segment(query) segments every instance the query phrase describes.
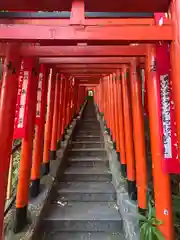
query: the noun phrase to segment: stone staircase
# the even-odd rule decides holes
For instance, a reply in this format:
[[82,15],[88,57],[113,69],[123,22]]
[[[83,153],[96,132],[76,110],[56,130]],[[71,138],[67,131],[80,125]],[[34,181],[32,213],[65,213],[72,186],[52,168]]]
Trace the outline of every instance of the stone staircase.
[[53,191],[53,196],[51,196],[51,200],[47,205],[41,223],[41,233],[39,239],[50,240],[124,240],[122,233],[123,231],[122,220],[116,205],[116,195],[115,190],[111,182],[112,176],[110,172],[102,134],[100,129],[100,125],[96,118],[95,107],[91,102],[86,105],[82,118],[79,122],[68,153],[68,166],[63,175],[55,185]]

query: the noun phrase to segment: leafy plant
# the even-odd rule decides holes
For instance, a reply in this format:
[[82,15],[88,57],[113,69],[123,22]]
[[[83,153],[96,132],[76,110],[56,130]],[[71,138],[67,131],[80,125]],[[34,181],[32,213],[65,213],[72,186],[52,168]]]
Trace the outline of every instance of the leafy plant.
[[152,200],[148,201],[148,210],[146,215],[145,216],[141,215],[139,216],[140,222],[140,239],[143,240],[165,240],[165,238],[158,228],[158,226],[162,224],[162,222],[156,218],[156,216],[154,204]]
[[172,199],[173,213],[173,219],[174,221],[175,233],[178,240],[180,237],[180,196],[176,195],[172,195]]

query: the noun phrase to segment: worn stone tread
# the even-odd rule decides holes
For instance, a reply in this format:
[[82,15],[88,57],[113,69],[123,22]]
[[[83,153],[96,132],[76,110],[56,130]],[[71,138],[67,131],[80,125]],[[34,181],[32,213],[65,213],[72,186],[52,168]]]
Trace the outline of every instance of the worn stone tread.
[[107,166],[97,167],[95,166],[86,168],[82,167],[77,167],[73,166],[75,167],[68,167],[65,172],[65,174],[74,174],[81,175],[81,174],[83,175],[88,174],[86,175],[91,174],[91,175],[94,174],[96,175],[97,173],[98,175],[103,174],[111,175],[111,173],[108,168]]
[[59,183],[57,187],[58,187],[58,192],[60,193],[67,192],[71,192],[88,193],[115,193],[115,190],[112,184],[111,183],[101,182],[63,182]]
[[42,239],[45,240],[125,240],[124,236],[122,236],[122,234],[118,232],[113,233],[95,232],[83,233],[85,232],[74,232],[70,233],[64,232],[50,232]]
[[50,204],[48,207],[44,220],[55,221],[59,220],[60,221],[98,221],[121,221],[121,218],[116,206],[116,202],[66,202],[68,203],[64,205],[54,204]]

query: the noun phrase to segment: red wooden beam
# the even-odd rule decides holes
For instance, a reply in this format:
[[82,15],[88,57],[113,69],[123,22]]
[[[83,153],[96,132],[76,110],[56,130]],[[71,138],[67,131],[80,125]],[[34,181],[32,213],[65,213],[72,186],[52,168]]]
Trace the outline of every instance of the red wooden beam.
[[78,76],[74,75],[75,78],[79,80],[83,80],[84,82],[84,80],[89,81],[95,80],[94,81],[98,79],[102,78],[103,75],[101,74],[98,75],[92,76]]
[[[96,64],[109,63],[113,63],[126,64],[131,62],[131,57],[77,57],[79,58],[73,57],[59,57],[55,58],[41,58],[39,59],[40,63],[53,64],[60,64],[69,63],[69,64],[73,63],[77,64],[78,63],[87,64],[98,63]],[[144,62],[144,58],[142,56],[141,61],[142,62]],[[60,67],[62,66],[60,65],[59,65]]]
[[79,80],[78,83],[81,84],[85,84],[89,83],[94,84],[99,84],[100,82],[100,80],[98,79],[85,79],[83,80]]
[[87,83],[85,84],[79,84],[79,86],[91,87],[95,87],[100,83],[96,84]]
[[8,41],[12,40],[27,41],[32,41],[39,42],[50,40],[62,40],[74,42],[87,41],[87,42],[92,41],[100,42],[113,41],[126,41],[137,42],[135,41],[147,42],[165,40],[173,40],[172,28],[171,25],[155,26],[157,25],[135,25],[105,26],[76,26],[78,27],[70,26],[44,26],[38,25],[16,24],[9,25],[7,24],[0,24],[0,40],[4,40]]
[[56,67],[62,69],[60,70],[64,69],[68,70],[70,69],[75,70],[88,69],[86,70],[91,69],[114,69],[121,68],[121,64],[114,64],[108,63],[110,64],[104,63],[90,63],[92,64],[85,63],[87,64],[82,63],[78,63],[66,64],[67,63],[63,64],[56,65]]
[[65,74],[69,73],[67,74],[73,74],[71,75],[78,74],[76,75],[81,74],[94,74],[105,73],[109,73],[115,71],[115,69],[114,68],[110,68],[106,69],[105,68],[93,69],[93,68],[91,69],[87,68],[89,69],[85,68],[75,69],[68,68],[70,69],[66,69],[60,68],[62,69],[58,69],[58,71],[63,73]]
[[[51,57],[70,56],[68,57],[75,56],[77,57],[82,56],[145,56],[146,54],[146,46],[142,44],[135,46],[130,45],[124,46],[107,46],[109,45],[101,46],[65,46],[67,47],[61,46],[22,46],[20,50],[21,57],[22,56],[32,56],[47,57]],[[5,54],[5,50],[2,46],[2,51],[0,47],[0,54],[3,55]]]
[[74,77],[82,80],[84,79],[88,80],[86,79],[97,79],[102,77],[103,73],[102,74],[90,75],[73,75]]

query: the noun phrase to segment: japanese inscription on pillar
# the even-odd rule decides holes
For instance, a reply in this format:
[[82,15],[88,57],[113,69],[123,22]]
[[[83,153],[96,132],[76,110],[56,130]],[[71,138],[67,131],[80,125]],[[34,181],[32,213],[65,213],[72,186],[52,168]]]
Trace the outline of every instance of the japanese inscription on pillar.
[[171,116],[170,111],[171,113],[170,98],[170,92],[169,79],[169,75],[167,74],[165,75],[161,75],[160,78],[160,84],[161,102],[162,117],[163,133],[164,152],[164,157],[167,158],[172,158],[172,143],[171,139],[172,135],[171,122]]
[[19,77],[18,94],[17,99],[15,116],[14,131],[14,137],[15,139],[20,138],[23,136],[24,127],[25,117],[26,106],[27,94],[28,85],[29,77],[29,71],[24,71],[24,61],[21,62],[21,67]]
[[157,74],[159,82],[160,98],[160,109],[159,107],[160,112],[162,129],[162,138],[164,155],[163,164],[162,162],[163,170],[167,173],[180,173],[180,163],[178,159],[178,148],[177,139],[175,118],[173,98],[172,95],[172,86],[170,76],[170,59],[169,48],[168,44],[164,44],[162,45],[158,45],[156,49],[157,59]]

